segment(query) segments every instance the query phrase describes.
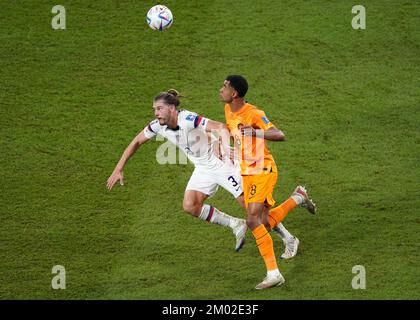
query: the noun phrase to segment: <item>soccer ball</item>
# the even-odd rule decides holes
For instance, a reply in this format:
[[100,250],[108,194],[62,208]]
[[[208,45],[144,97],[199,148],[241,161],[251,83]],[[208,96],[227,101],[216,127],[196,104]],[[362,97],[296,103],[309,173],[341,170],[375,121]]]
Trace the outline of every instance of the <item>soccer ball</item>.
[[169,28],[172,24],[173,20],[173,16],[171,11],[170,10],[170,9],[163,5],[158,5],[154,6],[148,11],[147,16],[147,22],[150,28],[154,30],[163,30]]

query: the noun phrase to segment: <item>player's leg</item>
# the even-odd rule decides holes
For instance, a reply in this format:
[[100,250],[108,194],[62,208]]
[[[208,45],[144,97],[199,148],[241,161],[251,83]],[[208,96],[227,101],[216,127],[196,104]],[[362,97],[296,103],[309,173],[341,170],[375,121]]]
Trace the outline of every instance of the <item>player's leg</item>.
[[234,176],[227,174],[220,178],[220,173],[217,183],[221,186],[227,191],[232,194],[232,196],[236,199],[238,203],[242,208],[246,209],[246,206],[244,198],[244,193],[242,185],[242,178],[239,174],[239,178],[238,176]]
[[[267,230],[271,230],[275,232],[279,236],[280,236],[282,240],[285,247],[285,250],[280,257],[280,258],[284,259],[288,259],[292,258],[297,254],[299,243],[299,239],[291,234],[284,226],[281,222],[278,225],[271,229],[269,222],[268,216],[269,212],[269,208],[265,207],[265,214],[263,215],[262,222]],[[243,194],[236,199],[240,206],[245,208],[244,197]]]
[[196,217],[199,217],[202,211],[202,209],[204,202],[209,196],[210,195],[208,195],[196,190],[186,190],[184,194],[183,205],[183,207],[184,211]]
[[272,229],[272,228],[269,222],[269,210],[270,208],[265,205],[262,210],[261,219],[261,221],[264,225],[266,227],[267,231],[271,231]]
[[316,207],[314,203],[308,196],[307,192],[304,187],[298,186],[287,200],[280,205],[270,210],[269,215],[268,214],[269,219],[270,227],[273,228],[283,221],[287,214],[292,211],[295,207],[300,205],[306,208],[310,213],[314,214],[316,211]]
[[215,194],[218,188],[218,185],[214,177],[214,172],[208,172],[205,170],[199,170],[195,169],[188,184],[184,195],[183,206],[185,211],[201,219],[212,223],[230,227],[236,238],[235,250],[238,251],[243,245],[246,233],[246,224],[244,219],[240,219],[229,215],[208,204],[205,204],[204,201]]
[[244,219],[240,219],[229,215],[210,205],[203,203],[209,196],[199,191],[193,190],[186,190],[184,197],[183,206],[185,211],[197,217],[202,220],[215,224],[217,224],[231,228],[236,238],[235,251],[239,251],[242,247],[244,243],[247,229],[246,224]]
[[[226,190],[234,196],[234,197],[243,208],[245,208],[245,204],[243,194],[243,188],[242,177],[240,174],[240,166],[235,166],[229,163],[227,163],[213,173],[213,177],[214,177],[218,185],[222,186]],[[236,226],[233,230],[237,240],[235,250],[239,251],[245,243],[247,227],[245,220],[241,219],[241,223]]]
[[267,276],[261,283],[256,286],[256,289],[265,289],[273,286],[283,284],[284,279],[278,268],[273,246],[273,242],[269,232],[261,221],[261,217],[264,206],[264,203],[249,203],[247,210],[247,226],[251,229],[261,256],[264,260],[267,271]]
[[267,271],[267,276],[261,283],[256,286],[256,289],[265,289],[273,286],[282,284],[284,279],[279,270],[277,264],[273,246],[273,242],[268,230],[263,223],[262,220],[263,213],[267,197],[270,197],[270,201],[275,202],[272,199],[271,194],[277,179],[277,175],[273,173],[273,174],[253,176],[243,176],[244,196],[247,209],[247,226],[251,229],[260,253],[265,263]]
[[183,203],[183,207],[185,211],[202,220],[207,221],[211,223],[229,227],[233,229],[236,226],[240,219],[231,216],[208,204],[204,204],[204,201],[210,196],[199,191],[195,190],[186,190],[184,196]]
[[244,195],[242,194],[236,198],[236,200],[241,207],[245,209],[246,209],[245,201],[244,199]]
[[[299,243],[299,239],[291,234],[284,226],[282,223],[279,223],[271,229],[280,236],[283,242],[285,249],[280,258],[285,259],[290,259],[296,256],[298,249]],[[263,215],[262,217],[262,221],[268,230],[270,230],[271,226],[269,222],[269,207],[264,207]]]
[[189,213],[201,219],[212,223],[230,227],[231,228],[235,227],[239,219],[231,216],[227,214],[208,204],[204,204],[204,202],[209,196],[197,190],[186,190],[184,195],[183,206],[184,210]]

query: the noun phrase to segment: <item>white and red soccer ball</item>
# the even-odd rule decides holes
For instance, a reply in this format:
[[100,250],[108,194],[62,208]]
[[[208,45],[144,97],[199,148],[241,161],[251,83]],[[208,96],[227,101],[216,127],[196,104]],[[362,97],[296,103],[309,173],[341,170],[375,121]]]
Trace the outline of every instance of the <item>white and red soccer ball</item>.
[[172,25],[173,20],[173,16],[171,10],[167,7],[163,5],[155,5],[148,11],[146,19],[147,19],[148,26],[154,30],[164,30],[168,28]]

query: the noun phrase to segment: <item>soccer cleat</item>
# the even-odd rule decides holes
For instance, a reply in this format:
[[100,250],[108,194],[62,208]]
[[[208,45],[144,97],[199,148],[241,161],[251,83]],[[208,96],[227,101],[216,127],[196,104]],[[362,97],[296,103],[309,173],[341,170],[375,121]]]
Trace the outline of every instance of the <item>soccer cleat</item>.
[[285,282],[285,281],[284,277],[280,274],[278,275],[269,277],[268,275],[261,283],[259,283],[255,288],[255,289],[260,290],[270,288],[275,286],[279,286]]
[[285,250],[283,254],[282,254],[280,258],[283,259],[290,259],[296,256],[298,249],[299,243],[299,239],[295,237],[290,238],[292,239],[287,240],[283,240],[285,246]]
[[247,227],[245,220],[240,219],[237,225],[233,228],[233,232],[236,238],[236,242],[235,251],[238,252],[243,246],[245,242]]
[[301,206],[307,209],[311,214],[315,214],[316,212],[316,206],[312,199],[309,199],[306,189],[302,186],[297,186],[293,193],[292,192],[292,196],[298,196],[302,198],[302,202]]

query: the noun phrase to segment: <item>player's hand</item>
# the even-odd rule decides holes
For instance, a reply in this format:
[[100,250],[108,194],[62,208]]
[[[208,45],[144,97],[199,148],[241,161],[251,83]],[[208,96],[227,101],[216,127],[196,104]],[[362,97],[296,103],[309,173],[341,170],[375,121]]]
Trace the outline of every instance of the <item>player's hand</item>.
[[239,155],[239,151],[238,153],[237,151],[234,147],[230,147],[229,154],[229,158],[233,165],[236,161],[240,161],[241,160]]
[[240,128],[242,136],[246,136],[260,138],[264,139],[265,137],[265,131],[260,129],[257,126],[257,128],[250,126],[244,126]]
[[222,137],[219,137],[219,139],[215,141],[213,149],[213,152],[217,158],[218,157],[220,160],[224,161],[228,160],[229,161],[233,164],[233,154],[232,147],[229,146],[222,143]]
[[256,130],[251,126],[244,126],[239,130],[241,130],[241,134],[244,136],[256,136]]
[[120,183],[120,185],[124,185],[123,176],[123,171],[115,171],[114,169],[114,171],[108,179],[107,183],[107,187],[110,191],[118,180]]
[[231,147],[230,147],[225,151],[224,150],[223,155],[220,156],[219,159],[225,162],[225,161],[229,161],[232,166],[235,162],[234,163],[235,157],[235,153],[233,148]]

